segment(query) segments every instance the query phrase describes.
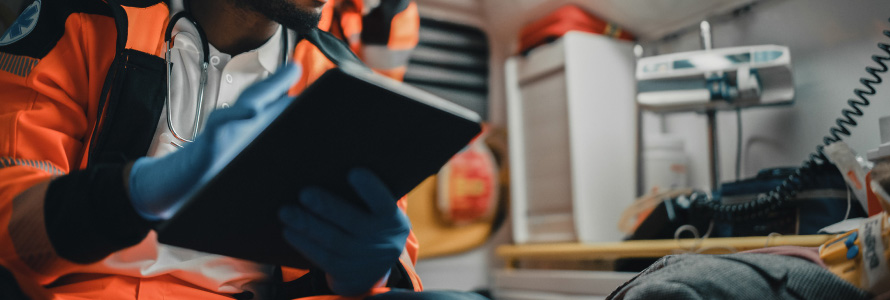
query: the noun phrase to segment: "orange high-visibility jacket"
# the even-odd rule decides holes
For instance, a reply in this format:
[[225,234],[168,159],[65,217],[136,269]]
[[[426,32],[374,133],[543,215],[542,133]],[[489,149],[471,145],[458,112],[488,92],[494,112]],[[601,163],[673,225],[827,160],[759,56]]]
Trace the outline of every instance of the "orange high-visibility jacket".
[[[153,138],[163,105],[166,86],[163,55],[163,34],[168,22],[169,8],[160,0],[39,0],[36,11],[30,6],[0,39],[0,265],[11,270],[26,293],[36,299],[51,298],[66,299],[65,294],[73,298],[168,299],[231,299],[231,295],[219,295],[182,284],[172,277],[142,278],[97,274],[93,276],[74,275],[86,263],[97,261],[116,251],[138,243],[148,234],[151,225],[133,212],[122,184],[123,164],[145,154]],[[416,41],[418,23],[415,3],[404,0],[392,0],[409,5],[380,5],[381,9],[402,9],[384,13],[383,19],[408,25],[389,24],[392,40],[406,41],[381,44],[399,46],[399,51]],[[299,41],[292,56],[303,65],[303,76],[291,91],[296,94],[334,65],[316,48],[306,41]],[[423,289],[412,267],[416,258],[417,245],[413,233],[409,238],[400,268],[413,290]],[[355,32],[355,27],[348,22],[349,11],[337,19],[332,5],[327,5],[319,26],[323,31],[338,26],[345,32]],[[306,275],[307,271],[284,268],[282,277],[287,282]],[[413,28],[414,34],[402,32],[395,28]],[[404,198],[398,204],[404,209]]]

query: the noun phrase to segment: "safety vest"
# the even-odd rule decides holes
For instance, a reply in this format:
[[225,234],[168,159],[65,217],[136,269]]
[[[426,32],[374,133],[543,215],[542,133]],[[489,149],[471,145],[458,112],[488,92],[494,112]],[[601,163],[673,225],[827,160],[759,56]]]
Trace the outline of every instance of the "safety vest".
[[[15,217],[12,213],[16,206],[14,200],[31,187],[72,171],[106,163],[123,163],[146,155],[163,109],[166,90],[163,37],[170,16],[166,2],[156,0],[37,0],[36,12],[26,9],[24,14],[35,13],[34,18],[22,17],[12,25],[15,29],[0,37],[0,89],[4,103],[0,104],[0,264],[10,269],[30,296],[39,299],[50,295],[42,287],[57,281],[60,277],[77,272],[78,265],[55,256],[50,245],[24,245],[15,237],[23,235],[9,224],[29,218]],[[335,64],[316,47],[304,39],[297,43],[293,56],[303,67],[303,77],[290,91],[296,95]],[[324,274],[319,271],[282,268],[280,277],[284,283],[280,296],[291,297],[323,295],[329,292],[315,280]],[[394,285],[419,291],[423,288],[413,267],[416,261],[417,243],[412,233],[390,281]],[[335,19],[334,6],[326,5],[318,29],[343,28],[344,32],[355,32],[355,27],[342,24],[350,18]],[[410,4],[393,6],[403,10],[387,16],[416,16],[415,4],[407,0],[384,1]],[[34,247],[46,254],[19,256],[23,248]],[[35,210],[33,220],[42,220],[41,211]],[[339,299],[335,296],[317,296],[312,299]],[[403,18],[410,26],[416,26],[417,21]],[[398,204],[404,209],[403,198]],[[352,48],[363,46],[351,43]],[[392,28],[405,27],[388,24]]]

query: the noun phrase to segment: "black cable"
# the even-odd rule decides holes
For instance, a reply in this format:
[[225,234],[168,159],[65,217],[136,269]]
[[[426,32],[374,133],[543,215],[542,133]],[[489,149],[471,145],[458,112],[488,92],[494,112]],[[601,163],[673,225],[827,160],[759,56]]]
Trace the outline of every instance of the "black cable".
[[742,136],[742,121],[741,108],[737,106],[736,110],[737,122],[737,139],[736,150],[735,175],[735,180],[740,182],[741,178],[741,166],[742,144],[743,139]]
[[[890,45],[878,42],[877,47],[885,52],[887,56],[872,55],[871,59],[882,68],[865,67],[865,69],[874,79],[863,77],[859,80],[866,90],[855,88],[854,93],[858,99],[851,98],[847,102],[849,107],[842,110],[842,116],[836,120],[836,126],[829,129],[829,135],[823,138],[823,144],[816,147],[816,151],[810,154],[808,159],[791,175],[772,191],[768,194],[760,194],[756,200],[742,204],[726,205],[719,203],[719,199],[709,199],[704,193],[695,193],[690,197],[692,201],[692,208],[697,212],[718,220],[742,220],[765,216],[770,212],[787,205],[787,200],[793,198],[801,189],[804,183],[810,180],[811,170],[830,163],[823,150],[825,146],[835,142],[841,141],[843,136],[849,136],[851,133],[849,129],[857,125],[855,118],[863,115],[862,109],[871,103],[866,96],[874,96],[876,92],[873,85],[879,84],[883,81],[880,74],[888,71],[886,61],[890,61]],[[890,30],[884,30],[883,34],[890,39]]]

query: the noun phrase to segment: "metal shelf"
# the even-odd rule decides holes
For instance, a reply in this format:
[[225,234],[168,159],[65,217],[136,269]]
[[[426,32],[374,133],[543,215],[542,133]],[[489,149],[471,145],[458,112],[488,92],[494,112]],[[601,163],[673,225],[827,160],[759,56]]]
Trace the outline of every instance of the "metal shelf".
[[750,237],[662,240],[639,240],[619,242],[587,243],[532,244],[512,245],[501,245],[496,250],[496,254],[507,261],[507,266],[513,266],[518,259],[556,260],[585,260],[631,258],[653,258],[668,255],[687,252],[697,252],[705,254],[726,254],[730,248],[739,251],[744,251],[768,247],[789,245],[793,246],[816,247],[831,239],[835,235],[794,235],[790,236]]

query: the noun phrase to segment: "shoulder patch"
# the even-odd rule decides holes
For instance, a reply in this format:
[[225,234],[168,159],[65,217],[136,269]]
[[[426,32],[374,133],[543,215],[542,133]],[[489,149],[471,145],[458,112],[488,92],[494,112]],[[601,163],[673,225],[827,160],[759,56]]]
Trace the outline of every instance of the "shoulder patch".
[[14,23],[10,25],[6,32],[0,37],[0,46],[8,45],[22,39],[32,32],[36,26],[40,15],[41,7],[41,0],[36,0],[24,10]]
[[70,15],[76,13],[84,13],[112,17],[110,6],[102,0],[34,0],[0,38],[0,52],[21,56],[25,56],[37,59],[41,59],[54,48],[65,32],[65,23]]

